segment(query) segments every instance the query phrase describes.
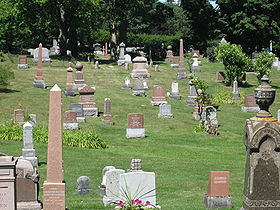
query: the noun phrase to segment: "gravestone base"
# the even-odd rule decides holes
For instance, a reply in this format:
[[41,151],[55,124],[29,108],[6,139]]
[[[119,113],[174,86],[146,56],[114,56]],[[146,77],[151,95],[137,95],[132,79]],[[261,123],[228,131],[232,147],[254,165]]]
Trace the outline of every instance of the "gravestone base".
[[117,62],[117,65],[120,66],[124,65],[125,61],[124,57],[123,59],[119,59]]
[[76,82],[75,80],[74,89],[78,90],[81,89],[87,85],[84,83],[76,83]]
[[63,128],[66,130],[75,130],[79,129],[78,124],[79,123],[63,123]]
[[158,118],[174,118],[174,117],[172,113],[170,114],[163,114],[159,113],[158,116]]
[[175,93],[173,93],[171,92],[169,96],[171,98],[177,100],[181,100],[181,96],[179,94]]
[[[42,62],[51,62],[51,59],[49,58],[42,58]],[[38,58],[33,58],[33,62],[36,63],[38,63]]]
[[112,120],[108,120],[102,119],[102,121],[101,122],[106,125],[114,125],[114,122]]
[[132,95],[136,96],[145,97],[146,97],[145,90],[133,90],[132,93]]
[[28,64],[18,64],[18,68],[22,69],[26,69],[30,67],[29,66]]
[[74,89],[72,88],[66,88],[65,93],[66,96],[75,96]]
[[205,194],[204,199],[205,208],[209,209],[226,208],[231,208],[232,206],[232,198],[230,196],[226,197],[209,197],[207,194],[206,196]]
[[76,189],[76,194],[90,194],[94,191],[93,190],[89,188],[87,189]]
[[158,106],[162,104],[166,104],[169,102],[165,101],[151,101],[151,105],[154,106]]
[[169,65],[173,68],[179,68],[179,64],[171,64]]
[[260,108],[258,107],[247,107],[243,106],[242,109],[243,112],[259,112],[260,110]]
[[186,105],[192,107],[197,107],[197,102],[195,101],[196,95],[195,97],[189,96],[188,96],[187,100]]
[[84,114],[85,116],[89,116],[98,117],[98,108],[83,108]]
[[46,88],[46,84],[45,84],[44,80],[34,80],[33,85],[34,88],[38,88],[45,89]]
[[115,205],[120,202],[120,198],[116,197],[110,197],[104,196],[103,198],[103,202],[104,206]]
[[177,77],[175,78],[180,79],[187,79],[187,77],[186,72],[177,72]]
[[40,203],[36,201],[28,201],[26,202],[17,202],[17,210],[41,210],[42,206],[41,208],[41,203]]
[[37,167],[38,165],[38,157],[32,157],[20,156],[21,159],[27,160],[31,163],[33,167]]
[[200,67],[198,66],[192,66],[191,69],[192,74],[193,73],[200,72]]
[[123,86],[123,89],[131,89],[131,87],[129,86]]
[[127,128],[126,131],[126,138],[145,138],[145,128],[131,129],[133,128]]
[[76,120],[77,118],[77,122],[86,122],[86,121],[85,117],[77,117]]
[[65,185],[67,184],[63,183],[56,183],[44,182],[43,187],[43,198],[44,210],[50,210],[48,209],[56,210],[54,209],[64,210],[65,208]]
[[233,93],[232,100],[240,100],[240,94],[238,93]]
[[146,69],[146,72],[132,72],[131,75],[132,78],[149,78],[150,76],[150,75]]

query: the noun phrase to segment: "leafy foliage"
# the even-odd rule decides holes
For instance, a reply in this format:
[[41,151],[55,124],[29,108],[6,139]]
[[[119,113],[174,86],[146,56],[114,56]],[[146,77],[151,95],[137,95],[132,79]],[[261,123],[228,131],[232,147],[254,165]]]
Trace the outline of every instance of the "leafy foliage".
[[[84,148],[96,149],[105,148],[108,146],[106,144],[99,136],[92,132],[88,132],[77,130],[79,131],[70,131],[66,130],[68,131],[63,131],[63,144],[68,146]],[[7,125],[0,125],[0,139],[5,140],[23,141],[23,129],[22,125],[16,124],[11,124]],[[33,133],[34,142],[48,143],[48,131],[46,127],[38,126],[34,128]]]
[[231,89],[228,90],[223,90],[212,94],[211,102],[214,104],[218,105],[223,104],[240,104],[240,106],[243,102],[243,97],[242,95],[240,100],[232,100],[232,94]]
[[257,77],[259,82],[260,82],[262,77],[265,75],[269,76],[275,56],[266,52],[261,52],[258,57],[254,65],[254,70],[259,73],[258,74]]
[[216,56],[218,60],[222,60],[223,63],[225,67],[226,73],[225,71],[226,81],[226,85],[232,85],[233,82],[235,77],[237,78],[237,81],[241,81],[244,77],[246,71],[249,71],[252,67],[252,63],[250,59],[242,52],[242,47],[239,45],[227,43],[220,43],[218,47],[217,49],[216,47]]
[[0,62],[0,88],[4,88],[8,86],[9,84],[9,80],[14,78],[14,72],[12,72],[11,67],[9,64],[3,63]]

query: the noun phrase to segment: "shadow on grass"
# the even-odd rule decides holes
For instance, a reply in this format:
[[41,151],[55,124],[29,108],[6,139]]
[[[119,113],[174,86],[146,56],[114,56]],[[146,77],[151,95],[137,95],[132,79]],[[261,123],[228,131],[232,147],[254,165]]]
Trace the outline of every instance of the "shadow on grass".
[[43,165],[47,165],[47,162],[39,162],[38,165],[39,166]]
[[280,87],[275,85],[271,85],[272,87],[272,88],[276,89],[280,89]]
[[11,89],[5,88],[0,88],[0,93],[9,93],[22,92],[20,91]]

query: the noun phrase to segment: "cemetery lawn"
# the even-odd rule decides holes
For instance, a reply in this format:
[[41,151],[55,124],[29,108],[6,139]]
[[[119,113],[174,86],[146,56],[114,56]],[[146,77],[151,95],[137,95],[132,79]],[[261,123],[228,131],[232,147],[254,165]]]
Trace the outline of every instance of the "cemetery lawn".
[[[243,130],[246,119],[256,115],[252,113],[242,113],[240,104],[220,104],[217,114],[220,136],[214,136],[201,132],[193,132],[198,122],[192,119],[192,108],[185,105],[188,94],[188,80],[179,80],[179,87],[182,100],[177,101],[167,98],[168,103],[172,105],[173,119],[158,119],[159,108],[150,105],[153,85],[164,85],[168,92],[171,88],[171,82],[175,81],[177,69],[173,69],[166,63],[160,63],[160,73],[150,69],[151,77],[147,81],[150,88],[147,92],[147,98],[132,96],[131,90],[123,89],[124,78],[130,74],[131,70],[127,71],[113,63],[105,64],[101,63],[101,69],[96,70],[93,65],[84,62],[84,77],[87,84],[96,87],[96,99],[99,112],[103,112],[103,104],[104,98],[111,97],[114,126],[105,125],[101,123],[102,114],[97,118],[87,118],[87,123],[80,123],[81,129],[94,131],[107,142],[108,148],[104,149],[87,149],[64,146],[63,150],[64,170],[67,192],[66,199],[67,207],[72,210],[111,209],[113,207],[104,207],[98,192],[98,187],[101,181],[102,168],[111,165],[121,169],[128,169],[132,158],[142,158],[142,167],[144,171],[156,172],[157,202],[164,209],[173,210],[187,209],[191,210],[204,209],[203,196],[207,191],[209,171],[222,170],[230,171],[230,193],[233,199],[233,209],[238,209],[242,206],[245,159],[245,147],[243,143]],[[38,124],[47,126],[48,122],[49,88],[45,90],[33,88],[33,81],[37,66],[28,57],[29,69],[17,69],[17,64],[12,64],[15,76],[7,90],[0,90],[0,124],[11,123],[13,118],[13,110],[18,108],[20,103],[26,111],[37,115]],[[45,82],[49,87],[57,84],[64,90],[66,82],[66,70],[69,61],[53,59],[53,63],[44,63],[43,67]],[[208,63],[204,60],[200,71],[196,76],[208,82],[210,94],[222,91],[231,91],[231,88],[226,88],[223,84],[215,83],[216,71],[224,71],[222,63]],[[127,113],[143,113],[147,139],[126,139]],[[38,167],[40,175],[40,200],[42,200],[42,189],[43,183],[46,178],[47,144],[35,143],[36,154],[42,164]],[[76,179],[80,176],[90,176],[93,195],[75,195],[75,189],[77,185]],[[0,140],[0,151],[13,156],[21,156],[22,142]],[[276,99],[270,110],[275,117],[279,104],[279,90],[280,78],[277,71],[273,69],[270,77],[273,85],[277,90]],[[238,88],[242,96],[251,93],[258,83],[255,75],[251,74],[246,76],[250,87]],[[63,113],[67,110],[71,103],[78,103],[80,96],[68,97],[63,96]],[[18,60],[16,55],[13,60]]]

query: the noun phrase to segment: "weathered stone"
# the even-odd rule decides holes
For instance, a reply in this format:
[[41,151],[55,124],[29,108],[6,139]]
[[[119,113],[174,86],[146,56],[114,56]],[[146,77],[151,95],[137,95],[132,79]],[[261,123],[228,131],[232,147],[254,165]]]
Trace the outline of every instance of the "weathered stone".
[[130,79],[127,77],[124,79],[124,87],[122,88],[127,89],[131,89]]
[[152,205],[156,205],[156,193],[155,188],[156,190],[155,181],[155,173],[153,172],[142,172],[138,171],[136,172],[132,172],[121,174],[120,175],[120,191],[121,189],[120,197],[122,201],[126,201],[126,199],[123,194],[129,193],[134,200],[138,199],[142,201],[144,203],[148,200]]
[[133,69],[131,75],[132,78],[146,78],[150,77],[150,74],[148,72],[147,58],[138,56],[133,59]]
[[172,82],[171,88],[171,92],[169,96],[169,97],[176,100],[180,100],[181,98],[180,94],[179,93],[179,89],[178,82]]
[[171,111],[171,105],[169,104],[161,104],[160,106],[159,104],[159,109],[160,111],[158,115],[158,118],[172,118],[174,117]]
[[104,109],[102,123],[108,125],[114,125],[114,122],[112,121],[111,108],[111,102],[110,98],[105,98],[104,103]]
[[211,197],[206,195],[204,196],[204,200],[205,208],[207,209],[211,209],[228,208],[232,208],[232,198],[230,196],[224,197]]
[[77,112],[72,110],[71,110],[64,112],[64,119],[63,128],[66,130],[75,130],[79,129],[77,121]]
[[180,53],[179,62],[179,66],[177,74],[177,79],[185,79],[187,78],[184,61],[184,56],[183,43],[183,39],[180,39],[180,51],[179,55]]
[[83,109],[83,105],[81,104],[71,104],[69,107],[69,109],[75,111],[77,114],[77,122],[85,122],[85,118]]
[[0,209],[3,210],[16,210],[16,191],[15,178],[16,174],[15,173],[16,161],[13,157],[9,156],[0,156],[0,190],[1,188],[0,195]]
[[128,128],[126,130],[126,137],[129,138],[144,138],[145,136],[144,119],[144,115],[139,113],[131,113],[129,114],[128,115]]
[[36,75],[33,82],[33,86],[36,88],[40,88],[45,89],[46,87],[46,85],[44,81],[43,74],[42,55],[42,45],[40,42],[38,50],[38,61],[37,59],[38,65]]
[[142,160],[140,159],[132,159],[130,165],[130,169],[126,171],[128,172],[131,172],[142,171]]
[[189,95],[187,99],[186,105],[187,105],[191,107],[196,107],[197,105],[196,99],[197,95],[196,89],[192,81],[190,79],[189,84]]
[[124,58],[125,50],[125,44],[122,42],[119,46],[119,58],[117,62],[118,65],[120,66],[124,64],[125,62],[125,56]]
[[225,80],[225,76],[224,72],[216,72],[216,82],[224,82]]
[[80,99],[79,103],[83,105],[83,109],[84,113],[85,116],[89,116],[98,117],[98,108],[96,106],[95,97],[94,95],[95,91],[92,87],[86,86],[79,90],[80,95]]
[[29,68],[29,65],[27,63],[27,56],[25,55],[20,55],[19,57],[18,68],[20,68],[24,69]]
[[61,110],[61,89],[57,85],[53,85],[55,86],[50,90],[49,115],[49,122],[48,145],[47,170],[47,179],[43,185],[43,196],[44,210],[65,210],[65,184],[63,181],[62,153],[62,133]]
[[142,81],[140,80],[135,80],[134,86],[133,88],[132,95],[144,97],[146,96],[145,91],[145,89]]
[[90,194],[92,193],[92,189],[90,187],[90,178],[86,176],[81,176],[77,179],[77,183],[78,185],[76,189],[76,194]]
[[25,122],[24,118],[25,112],[23,109],[18,109],[14,110],[14,123],[24,124]]
[[167,102],[165,96],[165,90],[164,86],[156,85],[154,85],[153,90],[153,95],[151,103],[154,106],[158,106],[162,104],[167,104]]
[[32,165],[33,166],[38,166],[38,159],[36,156],[33,141],[33,126],[28,122],[26,122],[23,126],[23,146],[24,146],[22,150],[22,154],[21,158],[22,158],[29,161]]
[[233,95],[232,99],[235,100],[240,100],[240,95],[238,91],[238,83],[236,77],[233,83]]
[[[42,56],[41,58],[42,62],[51,62],[51,59],[49,57],[49,50],[46,48],[41,48]],[[40,58],[40,45],[38,49],[37,47],[33,52],[33,62],[39,62]]]
[[249,95],[245,95],[244,102],[244,106],[242,107],[242,111],[245,112],[258,112],[260,109],[258,105],[256,104],[256,100],[253,94],[247,94]]
[[173,55],[172,46],[168,45],[170,46],[167,46],[166,56],[165,61],[170,62],[172,62],[173,58]]
[[65,94],[67,96],[75,96],[74,90],[73,75],[73,70],[70,66],[68,69],[67,67],[67,81],[66,85]]
[[36,114],[29,114],[29,123],[34,127],[35,127],[37,122],[36,119]]

